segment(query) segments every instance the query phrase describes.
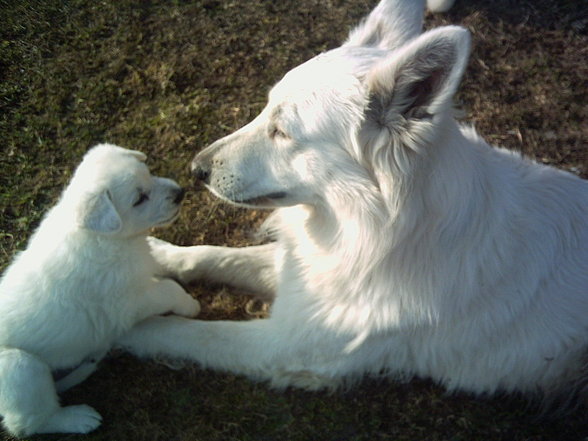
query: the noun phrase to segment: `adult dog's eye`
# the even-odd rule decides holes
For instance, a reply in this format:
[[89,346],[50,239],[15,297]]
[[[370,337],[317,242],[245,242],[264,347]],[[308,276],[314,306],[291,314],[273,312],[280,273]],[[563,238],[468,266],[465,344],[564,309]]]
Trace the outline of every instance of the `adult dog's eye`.
[[269,137],[272,139],[279,138],[284,139],[288,139],[290,138],[286,133],[276,126],[272,126],[269,130]]
[[148,194],[144,193],[140,193],[140,194],[137,200],[134,202],[133,206],[135,207],[140,205],[149,200],[149,198]]

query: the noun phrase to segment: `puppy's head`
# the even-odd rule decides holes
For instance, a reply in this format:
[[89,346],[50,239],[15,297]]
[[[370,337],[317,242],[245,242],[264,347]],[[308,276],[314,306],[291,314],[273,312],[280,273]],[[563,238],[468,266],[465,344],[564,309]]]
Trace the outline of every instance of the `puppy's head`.
[[169,179],[152,176],[144,162],[146,157],[143,153],[107,144],[100,144],[89,151],[77,169],[63,197],[63,202],[73,213],[77,226],[94,232],[125,237],[146,233],[150,228],[169,224],[177,217],[184,192],[177,183]]

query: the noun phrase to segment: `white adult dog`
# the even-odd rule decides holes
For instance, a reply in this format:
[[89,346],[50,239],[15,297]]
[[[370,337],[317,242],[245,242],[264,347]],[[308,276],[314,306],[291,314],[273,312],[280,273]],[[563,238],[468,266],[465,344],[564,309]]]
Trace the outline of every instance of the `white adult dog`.
[[153,318],[136,327],[124,340],[124,345],[140,356],[164,355],[192,360],[204,366],[271,381],[274,386],[333,387],[365,375],[426,376],[448,387],[480,394],[500,391],[565,392],[585,386],[588,342],[588,183],[567,172],[540,165],[511,152],[487,145],[472,128],[458,125],[453,118],[452,101],[469,55],[469,34],[464,28],[447,26],[421,34],[423,1],[383,0],[341,47],[320,55],[290,71],[270,92],[268,105],[254,121],[202,151],[192,162],[194,173],[217,196],[236,205],[277,209],[266,223],[276,242],[239,249],[205,246],[181,248],[158,241],[151,242],[171,274],[188,281],[203,277],[238,286],[275,298],[269,319],[244,322],[187,320],[179,318]]
[[[95,147],[87,153],[57,205],[50,210],[31,239],[27,249],[18,255],[0,282],[0,414],[7,430],[16,436],[54,432],[88,432],[99,426],[102,417],[87,405],[59,407],[57,393],[82,381],[95,370],[98,361],[109,349],[115,340],[139,321],[153,315],[171,312],[192,317],[199,312],[199,304],[174,281],[154,278],[160,271],[149,250],[145,235],[151,227],[168,224],[177,216],[184,191],[173,180],[152,177],[143,161],[147,157],[142,153],[104,144]],[[70,371],[58,381],[54,381],[54,373]]]

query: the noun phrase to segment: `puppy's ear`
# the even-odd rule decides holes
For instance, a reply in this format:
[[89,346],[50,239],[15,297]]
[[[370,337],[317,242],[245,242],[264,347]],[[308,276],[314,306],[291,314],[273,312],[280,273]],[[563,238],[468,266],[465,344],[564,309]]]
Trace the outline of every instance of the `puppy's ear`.
[[470,38],[467,29],[455,26],[447,26],[425,33],[389,56],[373,68],[366,77],[369,104],[367,118],[381,127],[391,130],[403,120],[416,120],[429,119],[451,106],[453,96],[458,86],[469,55]]
[[359,26],[352,30],[344,46],[351,46],[374,47],[390,50],[395,49],[419,35],[422,31],[422,27],[425,4],[425,0],[381,0],[379,3]]
[[142,152],[135,150],[126,149],[126,152],[138,160],[142,162],[145,162],[147,158],[146,154],[145,154]]
[[89,195],[78,208],[78,218],[81,226],[89,230],[100,233],[117,233],[122,227],[122,221],[116,209],[107,190],[100,193]]
[[127,155],[133,157],[141,162],[145,162],[147,158],[145,154],[139,151],[135,150],[127,149],[113,144],[105,143],[100,144],[96,145],[89,150],[86,155],[87,158],[92,158],[100,157],[104,155],[108,155],[114,153],[121,155]]

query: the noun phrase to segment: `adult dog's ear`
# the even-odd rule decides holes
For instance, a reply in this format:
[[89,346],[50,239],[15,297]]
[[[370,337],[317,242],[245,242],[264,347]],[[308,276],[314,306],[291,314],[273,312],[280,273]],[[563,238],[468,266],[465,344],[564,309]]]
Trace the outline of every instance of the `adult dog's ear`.
[[429,31],[389,55],[374,66],[364,79],[367,97],[363,120],[358,131],[359,158],[372,172],[392,213],[398,209],[398,194],[406,178],[413,176],[414,167],[421,151],[433,139],[443,115],[451,116],[452,99],[461,79],[469,54],[469,34],[463,27],[449,26]]
[[395,52],[373,67],[365,79],[368,93],[368,105],[365,116],[365,124],[370,125],[372,130],[384,130],[389,133],[407,131],[407,122],[429,120],[451,107],[453,98],[464,70],[469,55],[470,39],[467,29],[455,26],[446,26],[427,32]]
[[425,0],[381,0],[364,21],[352,31],[343,46],[375,47],[388,50],[396,49],[417,36],[421,33],[425,6]]
[[122,221],[112,201],[108,191],[103,191],[97,194],[91,194],[82,202],[78,208],[78,219],[81,226],[89,230],[100,233],[117,233],[122,227]]

